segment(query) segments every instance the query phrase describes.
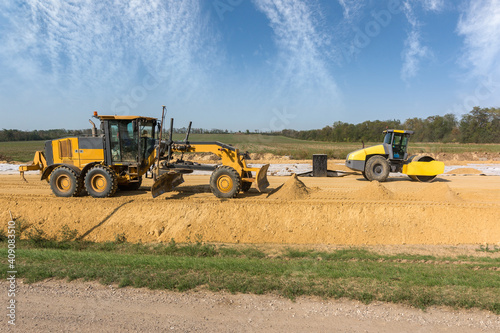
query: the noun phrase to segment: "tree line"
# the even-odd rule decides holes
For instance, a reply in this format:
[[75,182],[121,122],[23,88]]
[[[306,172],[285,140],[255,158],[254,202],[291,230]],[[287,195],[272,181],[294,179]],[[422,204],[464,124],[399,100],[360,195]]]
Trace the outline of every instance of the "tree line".
[[[92,133],[91,129],[77,130],[56,129],[44,130],[24,131],[13,129],[2,129],[0,132],[0,142],[13,141],[26,141],[49,140],[73,136],[90,136]],[[199,128],[192,128],[190,134],[226,134],[231,133],[227,130],[217,129],[210,129],[210,130]],[[188,128],[184,127],[182,128],[174,128],[173,134],[185,134]],[[165,139],[167,132],[164,132],[163,136]]]
[[472,111],[462,116],[460,120],[453,114],[431,116],[424,119],[420,118],[410,118],[403,122],[399,120],[373,121],[367,121],[357,124],[353,124],[341,122],[336,122],[331,126],[327,126],[321,129],[300,131],[286,129],[277,133],[285,136],[299,139],[308,140],[338,142],[377,142],[382,139],[381,132],[386,129],[405,129],[415,131],[411,141],[422,142],[442,142],[479,143],[500,143],[500,108],[486,108],[474,107]]
[[42,130],[24,131],[13,129],[4,129],[0,131],[0,142],[11,141],[28,141],[47,140],[51,140],[57,138],[72,136],[85,135],[91,135],[91,129],[79,130],[54,129],[46,130]]
[[[474,107],[472,111],[462,116],[460,120],[453,114],[431,116],[426,118],[408,118],[403,123],[399,120],[373,121],[367,121],[357,124],[344,123],[339,121],[320,129],[296,131],[289,128],[278,132],[260,134],[281,135],[299,139],[308,140],[338,142],[380,142],[382,131],[389,128],[396,129],[406,129],[415,131],[411,141],[424,142],[450,142],[473,143],[500,143],[500,108],[486,108]],[[3,128],[0,132],[0,141],[24,141],[47,140],[70,136],[91,135],[91,129],[77,130],[56,129],[46,130],[23,131]],[[197,134],[220,134],[235,133],[229,130],[193,128],[190,133]],[[174,133],[186,133],[187,129],[185,128],[174,129]]]

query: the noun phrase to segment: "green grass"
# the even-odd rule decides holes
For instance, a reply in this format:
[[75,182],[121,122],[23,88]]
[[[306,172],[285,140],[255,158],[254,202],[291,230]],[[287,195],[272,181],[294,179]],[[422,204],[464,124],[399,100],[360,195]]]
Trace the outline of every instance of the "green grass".
[[[429,306],[442,305],[458,308],[480,308],[500,314],[500,278],[497,270],[500,265],[500,259],[484,257],[448,258],[402,254],[398,255],[382,255],[354,248],[328,252],[288,249],[279,255],[268,256],[265,252],[252,247],[226,247],[200,243],[178,244],[172,241],[168,244],[132,244],[125,242],[96,243],[79,241],[65,242],[45,239],[41,241],[21,240],[17,242],[16,261],[17,276],[29,283],[49,278],[94,280],[106,284],[114,283],[121,287],[128,286],[181,291],[202,287],[214,291],[224,290],[235,293],[270,294],[280,295],[293,299],[302,295],[320,296],[326,299],[343,297],[364,302],[380,301],[406,304],[423,309]],[[8,262],[4,259],[0,264],[0,278],[6,278]],[[0,256],[7,258],[7,245],[5,241],[0,244]]]
[[14,142],[0,142],[0,160],[27,162],[32,161],[36,151],[40,151],[44,149],[45,141],[16,141]]
[[[224,143],[233,145],[243,151],[247,151],[251,153],[270,153],[280,156],[290,156],[294,159],[311,159],[313,154],[327,154],[329,158],[344,159],[348,153],[362,147],[361,143],[357,142],[341,142],[341,143],[300,140],[281,136],[274,136],[258,134],[192,134],[189,141],[219,141]],[[479,152],[500,153],[500,144],[471,144],[441,143],[414,143],[410,142],[409,150],[410,154],[422,153],[447,153],[451,154],[456,153]],[[35,151],[44,149],[44,141],[23,141],[21,142],[0,142],[0,160],[7,160],[25,162],[32,161]],[[174,140],[183,140],[185,136],[180,134],[174,135]],[[367,146],[374,145],[380,143],[373,142],[364,144]]]

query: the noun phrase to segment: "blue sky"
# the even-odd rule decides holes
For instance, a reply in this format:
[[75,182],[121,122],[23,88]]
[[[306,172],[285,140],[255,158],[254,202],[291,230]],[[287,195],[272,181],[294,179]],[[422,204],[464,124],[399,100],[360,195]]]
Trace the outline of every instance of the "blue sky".
[[459,117],[476,106],[500,107],[500,0],[390,0],[386,1],[364,0],[187,0],[81,1],[41,0],[11,1],[5,0],[0,3],[0,111],[2,118],[0,127],[25,130],[59,128],[78,129],[88,127],[88,120],[95,109],[102,114],[161,116],[161,105],[167,105],[168,117],[175,117],[177,127],[186,126],[191,119],[194,127],[255,131],[320,128],[338,121],[357,123],[367,120],[404,119],[454,113]]

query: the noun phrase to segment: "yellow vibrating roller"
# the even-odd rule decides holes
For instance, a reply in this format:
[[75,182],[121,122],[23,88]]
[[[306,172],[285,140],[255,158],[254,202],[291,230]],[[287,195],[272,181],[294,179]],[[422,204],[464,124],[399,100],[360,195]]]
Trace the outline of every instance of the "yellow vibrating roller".
[[369,147],[354,151],[348,154],[346,160],[346,166],[353,170],[360,171],[367,180],[376,180],[382,182],[388,178],[390,172],[397,172],[405,174],[414,180],[424,182],[431,182],[438,175],[444,173],[444,163],[436,160],[430,156],[408,156],[407,150],[409,139],[413,132],[408,130],[398,130],[390,129],[383,132],[385,136],[382,144]]

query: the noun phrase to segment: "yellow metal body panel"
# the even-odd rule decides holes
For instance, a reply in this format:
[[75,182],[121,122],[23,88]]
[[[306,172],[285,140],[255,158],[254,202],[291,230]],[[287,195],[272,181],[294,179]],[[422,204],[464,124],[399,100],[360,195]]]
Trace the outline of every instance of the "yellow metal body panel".
[[52,141],[53,157],[53,163],[56,164],[61,163],[73,165],[81,169],[82,168],[89,163],[96,162],[104,162],[104,153],[103,149],[80,149],[79,144],[78,137],[72,137],[68,138],[54,140]]
[[70,137],[72,138],[67,138],[55,140],[52,141],[53,161],[54,165],[60,163],[78,166],[79,164],[78,141],[78,137]]
[[215,144],[190,144],[187,146],[187,150],[183,149],[183,145],[178,146],[174,145],[172,151],[180,153],[184,152],[191,153],[209,152],[214,154],[220,157],[223,165],[232,167],[239,173],[240,177],[242,176],[244,171],[258,171],[258,168],[248,168],[244,159],[240,155],[238,149],[232,150],[225,148]]
[[[172,145],[172,151],[180,153],[185,152],[191,153],[210,152],[220,157],[223,165],[231,167],[237,171],[241,179],[248,182],[255,182],[257,187],[260,191],[268,186],[267,177],[266,175],[269,165],[266,165],[261,168],[254,168],[248,167],[243,156],[241,156],[238,149],[232,150],[221,146],[217,144],[198,144],[194,143],[186,146],[182,145]],[[255,177],[249,178],[245,176],[245,172],[256,172]]]
[[103,162],[104,160],[104,150],[102,149],[78,149],[79,153],[79,164],[77,165],[79,168],[83,168],[86,165],[93,162]]
[[383,134],[385,134],[388,132],[401,133],[405,134],[403,133],[411,133],[409,134],[413,133],[413,131],[403,130],[399,130],[393,129],[395,130],[385,130],[384,129]]
[[153,149],[152,153],[149,155],[145,162],[145,163],[144,167],[139,169],[139,175],[141,176],[147,172],[152,165],[156,162],[157,154],[157,149]]
[[134,116],[121,116],[103,115],[98,115],[97,117],[101,120],[133,120],[137,119],[154,120],[158,120],[155,118],[148,117]]
[[373,146],[355,151],[349,154],[347,159],[350,160],[364,161],[368,155],[385,155],[386,153],[383,145],[376,145],[374,146]]
[[444,163],[439,161],[422,162],[418,161],[416,162],[412,162],[403,165],[402,173],[407,175],[426,176],[433,176],[444,173]]

